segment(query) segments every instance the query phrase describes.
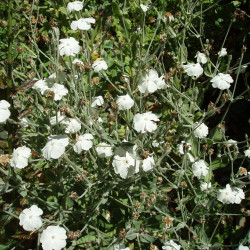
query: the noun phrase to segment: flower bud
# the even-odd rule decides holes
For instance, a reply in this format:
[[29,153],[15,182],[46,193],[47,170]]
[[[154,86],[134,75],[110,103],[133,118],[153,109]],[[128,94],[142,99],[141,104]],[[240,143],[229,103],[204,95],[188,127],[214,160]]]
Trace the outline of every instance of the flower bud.
[[93,85],[98,85],[99,83],[99,77],[93,77],[92,81]]
[[19,46],[17,49],[17,50],[20,55],[23,51],[22,47]]
[[4,20],[1,20],[0,22],[0,26],[3,28],[7,27],[8,26],[8,22]]

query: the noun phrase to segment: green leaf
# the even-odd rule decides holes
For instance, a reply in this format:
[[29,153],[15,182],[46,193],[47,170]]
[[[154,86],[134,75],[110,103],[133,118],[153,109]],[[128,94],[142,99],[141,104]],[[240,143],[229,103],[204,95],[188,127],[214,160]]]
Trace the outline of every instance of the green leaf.
[[211,140],[215,141],[213,142],[218,142],[222,141],[223,137],[223,135],[220,131],[218,127],[216,127],[212,129],[210,133],[210,136],[209,136]]
[[66,204],[68,209],[72,207],[73,207],[74,203],[72,199],[67,196],[66,200]]
[[148,234],[141,234],[140,237],[141,242],[150,243],[152,243],[154,241],[154,237],[153,237]]
[[206,65],[205,63],[204,70],[204,74],[207,76],[212,78],[213,76],[211,68],[211,62],[209,59]]
[[188,55],[187,51],[187,47],[184,45],[180,45],[179,48],[178,55],[177,57],[179,62],[184,63],[188,62],[187,61],[187,53]]
[[173,78],[173,82],[176,89],[180,90],[180,88],[179,79],[177,75],[175,74]]
[[113,14],[120,16],[122,15],[120,11],[120,7],[119,6],[116,2],[112,2],[112,6]]
[[20,192],[20,194],[22,197],[26,197],[27,195],[27,191],[24,190]]
[[113,42],[110,40],[105,40],[103,46],[103,48],[108,48],[109,49],[113,48]]
[[179,223],[175,228],[176,232],[177,231],[185,227],[185,223],[181,222],[183,223]]
[[60,12],[66,15],[67,15],[67,11],[65,7],[61,7],[57,10]]
[[197,157],[199,152],[198,152],[199,150],[198,149],[199,145],[198,140],[193,134],[188,141],[192,146],[191,149],[191,153],[194,157],[195,158]]
[[225,167],[228,163],[228,159],[225,157],[221,158],[218,158],[212,162],[212,168],[213,170],[219,168]]
[[242,4],[238,1],[233,1],[231,3],[236,7],[238,7]]
[[137,236],[137,233],[133,232],[134,231],[129,231],[126,235],[126,239],[130,240],[134,240]]

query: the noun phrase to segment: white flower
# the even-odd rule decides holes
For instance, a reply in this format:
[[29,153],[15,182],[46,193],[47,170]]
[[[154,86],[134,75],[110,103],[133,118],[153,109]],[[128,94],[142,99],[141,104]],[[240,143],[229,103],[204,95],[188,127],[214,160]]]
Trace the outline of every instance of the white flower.
[[99,116],[97,120],[99,123],[103,123],[103,119],[100,117]]
[[184,153],[184,144],[188,151],[192,150],[191,149],[191,144],[184,141],[180,141],[182,142],[176,146],[178,147],[176,149],[178,154],[179,153],[183,155]]
[[184,71],[188,74],[188,76],[194,77],[198,77],[203,74],[203,69],[199,63],[193,64],[195,63],[187,63],[189,64],[182,66],[184,67]]
[[245,246],[244,247],[241,243],[237,249],[240,250],[249,250],[249,247]]
[[31,155],[31,149],[25,146],[23,146],[16,149],[14,149],[11,160],[10,161],[10,165],[15,168],[21,169],[27,166],[28,164],[28,159]]
[[227,51],[226,48],[222,48],[219,52],[218,55],[219,57],[223,57],[227,55]]
[[42,150],[43,156],[47,159],[57,159],[65,152],[65,148],[68,146],[69,142],[69,140],[67,136],[65,135],[53,135],[51,136],[50,136],[48,141],[44,148]]
[[153,169],[154,165],[155,167],[155,162],[153,157],[151,156],[148,157],[142,161],[142,167],[145,172],[149,171],[149,170]]
[[114,244],[113,250],[130,250],[130,248],[128,247],[126,247],[122,244],[116,244],[115,246]]
[[152,142],[152,146],[155,147],[159,147],[160,146],[160,142],[159,142],[155,140]]
[[196,127],[194,131],[194,136],[197,138],[201,138],[201,139],[206,137],[208,134],[208,127],[203,123],[201,123],[197,128],[198,123],[196,121],[195,126]]
[[250,158],[250,149],[248,149],[244,151],[245,157],[246,157]]
[[59,42],[60,42],[59,47],[59,51],[61,56],[65,55],[68,56],[74,56],[81,51],[80,50],[79,42],[74,39],[76,38],[70,37],[70,38],[60,39]]
[[99,143],[96,147],[96,151],[99,157],[102,158],[107,158],[111,156],[112,156],[113,152],[112,151],[112,146],[106,143]]
[[83,66],[84,66],[84,64],[81,60],[77,59],[74,59],[72,63],[73,64],[79,64]]
[[99,61],[94,61],[94,63],[92,65],[93,70],[96,72],[102,71],[103,70],[107,70],[108,66],[106,62],[103,60],[97,60]]
[[66,246],[66,240],[67,238],[66,231],[64,228],[57,226],[49,226],[42,232],[41,236],[40,241],[42,244],[42,248],[45,250],[60,250]]
[[49,89],[48,84],[45,80],[39,80],[33,85],[32,89],[34,89],[38,91],[39,91],[43,96],[45,92]]
[[216,88],[223,90],[231,88],[230,87],[230,83],[233,83],[233,78],[228,74],[219,73],[219,74],[212,78],[211,83],[212,81],[212,85],[215,89]]
[[61,84],[59,84],[55,83],[50,90],[54,92],[54,100],[57,101],[62,99],[62,97],[67,95],[68,94],[68,90]]
[[140,5],[140,6],[143,12],[146,13],[149,8],[149,6],[141,4]]
[[134,124],[134,129],[138,132],[144,133],[147,132],[152,132],[156,130],[157,128],[156,121],[159,121],[158,117],[150,111],[142,114],[137,114],[135,115],[133,120]]
[[195,176],[200,179],[201,177],[205,177],[207,175],[208,171],[208,167],[206,165],[204,160],[200,160],[198,161],[194,163],[193,162],[192,168],[194,176]]
[[63,114],[62,116],[60,111],[58,111],[56,116],[51,117],[50,120],[50,124],[53,126],[57,124],[55,123],[62,123],[60,122],[64,123],[65,122],[65,118],[66,118]]
[[20,219],[19,225],[20,225],[27,231],[33,231],[38,229],[42,226],[42,222],[41,217],[40,217],[43,213],[42,209],[39,208],[35,205],[30,206],[32,207],[23,210],[19,216],[19,221]]
[[81,128],[81,124],[78,120],[73,118],[69,118],[66,122],[65,120],[65,125],[67,126],[65,130],[65,133],[74,133],[78,132]]
[[71,27],[72,30],[78,30],[76,29],[83,30],[89,30],[91,27],[91,22],[92,24],[96,22],[96,20],[92,17],[89,18],[80,18],[79,20],[75,21],[72,22],[70,27]]
[[181,248],[181,246],[177,244],[172,240],[164,242],[164,246],[162,246],[162,249],[165,250],[180,250]]
[[232,139],[228,139],[230,140],[226,141],[226,145],[229,147],[233,146],[237,146],[237,141],[236,141]]
[[74,151],[79,154],[84,150],[86,150],[86,151],[90,149],[93,145],[93,141],[92,141],[94,138],[92,134],[87,133],[83,135],[81,135],[77,138],[77,142],[76,143],[73,147]]
[[78,74],[74,74],[73,76],[75,80],[76,78],[76,81],[79,77],[79,75]]
[[29,125],[29,121],[24,117],[20,119],[20,125],[25,128],[26,127],[30,126]]
[[242,199],[245,199],[245,195],[242,189],[236,187],[234,188],[233,189],[235,197],[234,203],[239,204],[240,204]]
[[197,57],[197,62],[200,63],[204,64],[207,63],[207,59],[205,54],[198,51],[195,57],[196,59]]
[[158,147],[162,144],[164,144],[164,141],[160,141],[154,140],[152,143],[153,148],[154,147]]
[[76,2],[72,2],[68,3],[67,7],[67,11],[70,12],[75,11],[79,11],[83,9],[83,2],[79,1],[74,1]]
[[1,100],[0,103],[0,123],[2,123],[6,121],[10,116],[11,113],[10,112],[8,108],[10,107],[10,103],[5,100]]
[[138,88],[141,93],[152,93],[156,91],[158,89],[163,89],[167,87],[164,80],[163,81],[163,76],[159,77],[158,78],[158,73],[154,70],[152,69],[150,70],[140,78]]
[[118,105],[119,110],[126,110],[131,108],[134,104],[134,102],[132,98],[127,94],[126,95],[120,96],[118,96],[118,98],[116,102]]
[[91,107],[102,106],[104,104],[104,100],[102,96],[96,96],[98,97],[94,97],[92,103],[91,102]]
[[134,158],[127,152],[125,157],[120,157],[119,155],[115,155],[112,164],[114,168],[115,173],[120,175],[121,178],[125,179],[131,177],[134,173],[138,173],[139,171],[139,167],[140,161]]
[[157,83],[158,89],[165,89],[169,87],[170,86],[166,84],[164,79],[164,75],[160,77],[159,77],[156,83]]
[[222,189],[218,191],[217,198],[218,200],[225,204],[230,204],[231,202],[231,204],[235,202],[235,193],[231,188],[229,184],[227,184],[225,189]]
[[173,15],[171,14],[173,13],[167,12],[163,18],[164,23],[165,22],[169,21],[170,23],[174,21],[175,19]]
[[205,182],[201,184],[200,187],[201,191],[204,191],[211,188],[211,182],[207,183],[208,182]]

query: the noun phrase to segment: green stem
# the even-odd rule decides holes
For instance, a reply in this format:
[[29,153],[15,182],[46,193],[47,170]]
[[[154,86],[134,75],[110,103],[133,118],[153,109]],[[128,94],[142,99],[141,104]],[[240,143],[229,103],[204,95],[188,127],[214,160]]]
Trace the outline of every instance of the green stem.
[[8,91],[9,93],[7,94],[10,94],[12,87],[12,49],[13,43],[12,20],[12,12],[13,4],[12,0],[9,0],[8,7],[8,55],[7,53],[8,69],[7,79]]
[[[12,53],[13,47],[12,49],[13,44],[13,40],[12,23],[12,15],[13,1],[11,0],[9,0],[8,5],[8,44],[7,63],[7,87],[8,85],[7,92],[7,98],[9,98],[9,101],[12,107],[12,99],[10,98],[9,97],[13,90],[13,84],[12,69],[13,71],[12,62]],[[11,154],[13,149],[13,136],[9,136],[8,138],[8,142],[9,154]],[[8,127],[8,133],[9,135],[13,135],[14,134],[14,130],[13,125],[9,126]]]
[[0,211],[9,215],[17,219],[19,219],[19,217],[13,213],[10,212],[5,210],[0,210]]

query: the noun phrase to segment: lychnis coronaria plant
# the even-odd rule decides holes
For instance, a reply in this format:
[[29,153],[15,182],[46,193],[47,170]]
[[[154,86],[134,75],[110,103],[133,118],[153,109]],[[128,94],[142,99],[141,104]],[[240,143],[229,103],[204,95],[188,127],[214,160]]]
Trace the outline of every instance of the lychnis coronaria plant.
[[[19,232],[30,236],[37,246],[46,250],[53,249],[203,249],[217,248],[244,249],[250,243],[245,226],[246,218],[250,214],[247,205],[247,193],[249,189],[249,165],[250,151],[247,136],[237,137],[227,132],[227,118],[232,106],[248,93],[246,89],[237,89],[247,65],[244,48],[237,53],[239,58],[233,58],[225,47],[227,35],[215,49],[205,36],[206,23],[202,21],[203,15],[216,7],[207,1],[181,1],[171,10],[170,1],[154,1],[150,4],[146,1],[104,1],[100,4],[93,1],[60,1],[61,24],[52,27],[49,33],[50,43],[42,48],[35,39],[37,22],[30,22],[30,38],[33,42],[28,51],[32,55],[31,66],[35,74],[31,79],[33,83],[25,93],[20,92],[13,97],[13,104],[19,113],[18,120],[12,119],[10,103],[4,100],[0,101],[0,115],[1,129],[7,124],[15,124],[18,128],[17,136],[18,140],[11,154],[2,154],[0,158],[2,179],[1,189],[6,193],[12,193],[15,198],[4,211],[19,220]],[[33,1],[33,16],[43,5]]]

